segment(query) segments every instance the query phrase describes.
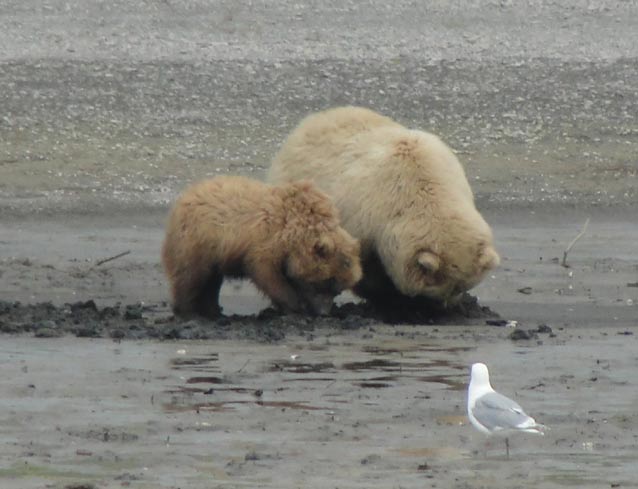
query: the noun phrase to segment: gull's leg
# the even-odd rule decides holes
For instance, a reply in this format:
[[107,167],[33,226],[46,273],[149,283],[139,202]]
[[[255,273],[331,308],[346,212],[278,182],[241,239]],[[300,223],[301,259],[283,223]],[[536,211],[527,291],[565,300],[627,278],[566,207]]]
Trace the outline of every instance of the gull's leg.
[[485,459],[489,458],[489,452],[493,447],[493,439],[490,437],[486,437],[485,442],[484,440],[482,454]]
[[505,440],[506,452],[506,458],[509,459],[509,440],[506,436]]

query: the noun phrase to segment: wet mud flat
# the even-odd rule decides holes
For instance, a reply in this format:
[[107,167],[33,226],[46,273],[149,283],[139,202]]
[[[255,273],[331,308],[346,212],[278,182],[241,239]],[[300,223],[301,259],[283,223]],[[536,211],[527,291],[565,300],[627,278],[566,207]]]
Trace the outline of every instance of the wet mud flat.
[[[390,322],[347,297],[341,298],[331,317],[279,316],[246,282],[224,284],[221,302],[228,316],[214,323],[174,321],[166,300],[168,291],[159,263],[162,226],[132,213],[65,222],[23,220],[1,223],[0,340],[0,417],[3,427],[0,446],[0,486],[7,489],[70,488],[351,487],[433,487],[478,488],[631,487],[636,477],[638,418],[635,411],[638,271],[635,245],[638,239],[633,210],[536,209],[487,212],[503,264],[467,297],[465,314]],[[544,437],[522,436],[511,439],[511,460],[505,460],[502,440],[487,441],[466,422],[465,407],[469,365],[476,360],[488,363],[496,389],[518,400],[529,413],[552,428]],[[569,252],[566,268],[559,264],[564,250],[588,217],[592,219],[587,232]],[[98,265],[101,260],[131,250],[126,256]]]
[[[633,487],[636,471],[638,417],[635,411],[635,361],[636,337],[619,328],[562,330],[527,341],[512,341],[506,328],[479,326],[376,326],[310,338],[295,333],[276,343],[229,340],[201,341],[120,341],[73,337],[36,339],[23,335],[3,335],[1,350],[2,434],[0,480],[6,489],[134,487],[145,488],[278,487],[407,487],[505,488],[604,487]],[[465,393],[471,361],[488,361],[495,387],[520,401],[527,411],[552,428],[545,436],[513,436],[509,461],[505,457],[502,439],[488,441],[468,424],[465,414]]]

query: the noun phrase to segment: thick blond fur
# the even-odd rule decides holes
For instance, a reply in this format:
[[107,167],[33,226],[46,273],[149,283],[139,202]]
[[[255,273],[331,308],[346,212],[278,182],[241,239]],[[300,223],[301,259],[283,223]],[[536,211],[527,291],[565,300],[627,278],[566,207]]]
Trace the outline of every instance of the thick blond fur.
[[223,277],[247,277],[279,307],[293,311],[325,312],[325,306],[340,291],[352,287],[361,277],[358,242],[339,226],[338,212],[327,196],[309,182],[290,183],[277,187],[243,177],[219,177],[194,184],[178,198],[170,214],[162,251],[163,264],[170,283],[174,310],[177,314],[215,317],[221,313],[218,298]]
[[313,181],[333,199],[340,212],[343,227],[361,241],[361,255],[365,276],[356,289],[361,295],[372,298],[386,293],[388,279],[401,294],[413,297],[422,296],[448,300],[477,284],[489,270],[498,265],[499,259],[494,247],[491,229],[475,207],[473,195],[463,168],[454,154],[437,136],[418,130],[410,130],[390,119],[365,108],[355,107],[340,107],[308,116],[294,129],[273,161],[268,177],[269,182],[280,183],[305,178]]

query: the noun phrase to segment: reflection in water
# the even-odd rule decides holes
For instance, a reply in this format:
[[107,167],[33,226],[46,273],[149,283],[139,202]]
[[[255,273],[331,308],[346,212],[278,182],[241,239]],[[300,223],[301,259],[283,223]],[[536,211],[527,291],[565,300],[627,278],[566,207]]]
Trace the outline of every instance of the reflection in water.
[[[332,361],[300,362],[290,358],[271,360],[266,359],[266,368],[258,376],[275,375],[278,383],[309,385],[318,382],[317,387],[309,387],[310,398],[325,399],[330,398],[330,405],[346,405],[352,402],[348,395],[353,392],[348,385],[357,390],[388,389],[416,382],[441,385],[451,391],[463,391],[466,387],[466,366],[448,359],[432,358],[422,352],[432,352],[434,357],[437,352],[454,353],[464,352],[472,349],[465,347],[442,348],[430,345],[405,343],[400,345],[367,345],[362,348],[364,354],[373,358],[344,362],[339,364]],[[261,394],[256,397],[255,392],[263,390],[253,385],[249,386],[235,385],[229,380],[234,376],[214,375],[194,375],[185,380],[185,385],[178,385],[163,391],[172,395],[171,401],[163,404],[166,412],[200,411],[215,412],[226,412],[234,410],[241,406],[253,406],[310,411],[331,410],[331,406],[322,406],[310,401],[285,400],[263,400]],[[188,370],[194,372],[220,372],[219,354],[213,353],[190,358],[176,358],[171,361],[171,368],[181,371]],[[244,371],[243,375],[254,383],[256,378]],[[277,387],[271,393],[287,390],[292,387]],[[456,424],[442,417],[439,422],[447,424]],[[329,355],[330,350],[320,349],[322,356]],[[334,386],[339,394],[333,394],[327,390]],[[375,372],[382,375],[369,375]]]
[[332,362],[304,363],[287,360],[279,360],[272,363],[269,371],[281,371],[293,373],[312,373],[328,371],[334,371],[335,367]]
[[387,383],[375,382],[353,382],[353,385],[363,388],[371,388],[378,389],[391,387],[391,384]]
[[418,447],[414,448],[401,448],[393,450],[397,452],[402,456],[409,457],[423,457],[445,459],[451,460],[456,459],[467,458],[467,453],[460,449],[452,447]]
[[223,378],[213,376],[200,376],[196,377],[192,377],[186,380],[187,385],[188,384],[203,383],[222,384],[226,382],[222,379]]
[[178,370],[189,370],[197,372],[219,372],[219,367],[217,364],[219,357],[218,353],[213,353],[200,356],[183,358],[180,357],[171,359],[170,362],[171,368]]
[[384,347],[373,345],[364,346],[362,349],[363,352],[379,355],[399,354],[402,355],[406,353],[416,353],[425,351],[430,352],[442,352],[451,353],[466,352],[475,349],[474,347],[466,347],[462,346],[454,347],[444,347],[429,345],[415,344],[413,345],[405,345],[394,347]]
[[189,404],[169,403],[164,403],[163,406],[164,411],[170,413],[191,411],[202,412],[225,412],[234,410],[237,405],[254,405],[264,407],[310,411],[317,411],[322,410],[329,411],[332,409],[328,407],[310,405],[303,401],[273,401],[251,400],[239,400],[235,401],[206,402]]

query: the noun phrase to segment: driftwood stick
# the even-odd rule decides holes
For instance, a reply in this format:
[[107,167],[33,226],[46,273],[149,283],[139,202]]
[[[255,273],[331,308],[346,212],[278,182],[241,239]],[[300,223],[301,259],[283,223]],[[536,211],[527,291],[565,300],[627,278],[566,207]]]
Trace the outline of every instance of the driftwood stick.
[[568,266],[566,262],[567,256],[569,252],[577,241],[584,235],[587,229],[590,219],[588,217],[581,231],[569,244],[566,248],[564,252],[562,261],[561,265],[566,268],[568,268]]
[[251,359],[249,357],[249,360],[248,358],[239,370],[238,369],[236,373],[238,373],[242,372],[244,368],[248,365]]
[[126,251],[118,254],[98,261],[94,266],[95,267],[99,266],[110,261],[120,258],[127,255],[131,253],[131,252],[132,251],[128,250]]

